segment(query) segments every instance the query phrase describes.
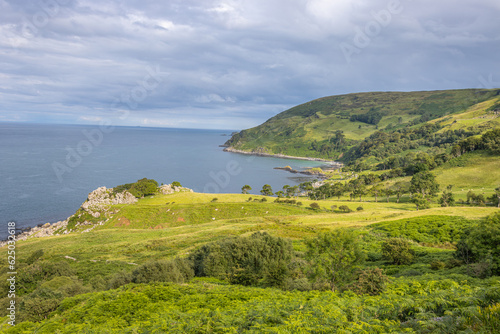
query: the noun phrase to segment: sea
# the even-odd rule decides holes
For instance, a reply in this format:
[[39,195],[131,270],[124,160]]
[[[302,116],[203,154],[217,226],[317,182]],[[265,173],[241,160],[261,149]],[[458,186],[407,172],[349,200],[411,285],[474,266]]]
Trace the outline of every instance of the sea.
[[224,152],[222,146],[230,137],[232,130],[207,130],[139,127],[117,127],[13,123],[0,123],[0,238],[4,239],[8,233],[7,224],[12,221],[20,229],[63,220],[73,214],[87,198],[90,192],[101,186],[112,187],[145,178],[154,179],[160,183],[168,184],[177,181],[196,192],[217,193],[241,193],[241,187],[247,184],[252,187],[251,194],[258,194],[264,184],[270,184],[275,192],[285,185],[295,185],[313,178],[273,168],[288,165],[295,169],[321,166],[321,162],[255,156]]

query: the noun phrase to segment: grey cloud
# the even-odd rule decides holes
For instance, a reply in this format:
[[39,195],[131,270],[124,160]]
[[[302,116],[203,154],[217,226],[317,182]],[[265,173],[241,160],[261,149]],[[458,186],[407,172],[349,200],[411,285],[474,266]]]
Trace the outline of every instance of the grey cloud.
[[[0,0],[0,76],[1,120],[39,121],[42,114],[49,121],[91,123],[106,117],[117,124],[134,125],[228,128],[243,128],[256,125],[285,109],[321,96],[369,90],[416,90],[481,87],[480,76],[500,79],[497,55],[499,50],[500,8],[497,1],[482,0],[400,1],[400,10],[378,28],[361,47],[357,36],[369,27],[377,29],[377,13],[389,10],[391,1],[341,0],[256,0],[252,2],[233,0],[147,2],[134,0],[100,2],[93,0],[45,0],[62,4],[50,14],[41,3]],[[142,80],[148,76],[148,67],[161,69],[161,82],[135,103],[115,102],[139,94]],[[341,48],[342,42],[356,48],[348,63]],[[45,12],[46,21],[32,22],[36,16],[42,17]],[[126,119],[116,117],[125,111],[129,114]]]

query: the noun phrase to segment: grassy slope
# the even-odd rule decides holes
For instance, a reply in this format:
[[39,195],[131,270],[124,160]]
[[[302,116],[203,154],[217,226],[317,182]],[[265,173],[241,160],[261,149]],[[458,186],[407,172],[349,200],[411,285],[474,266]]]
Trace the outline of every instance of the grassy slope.
[[[317,201],[323,209],[334,205],[347,205],[353,209],[360,205],[364,207],[363,211],[344,214],[305,209],[313,201],[302,199],[304,207],[268,202],[247,202],[249,195],[231,194],[217,194],[218,202],[212,203],[213,194],[179,193],[171,195],[160,195],[140,200],[137,204],[117,206],[111,209],[117,211],[106,224],[88,233],[74,233],[67,235],[21,241],[17,245],[17,261],[22,264],[35,250],[44,249],[43,260],[53,262],[66,261],[86,284],[92,278],[98,275],[108,278],[122,270],[130,271],[148,260],[185,255],[202,244],[235,235],[247,235],[256,231],[266,231],[271,234],[291,238],[296,249],[300,251],[304,245],[300,241],[320,231],[342,227],[363,227],[373,223],[386,222],[384,226],[390,227],[392,221],[399,225],[405,219],[420,217],[424,221],[433,217],[446,220],[446,216],[452,216],[454,221],[463,217],[475,220],[499,211],[495,208],[473,207],[432,208],[422,211],[415,211],[414,206],[409,204],[337,201],[333,200]],[[146,328],[172,329],[173,324],[198,323],[206,312],[218,312],[231,319],[239,319],[231,310],[238,307],[237,313],[261,316],[268,310],[275,309],[283,298],[287,300],[278,308],[285,308],[293,301],[302,305],[308,305],[306,310],[293,307],[284,314],[276,315],[276,319],[289,316],[290,321],[297,315],[304,321],[303,312],[308,311],[307,322],[314,323],[327,319],[325,325],[332,326],[338,317],[327,311],[328,317],[319,315],[335,299],[339,304],[339,314],[349,313],[349,302],[354,302],[353,297],[339,298],[328,292],[283,292],[279,290],[248,287],[211,285],[195,281],[186,285],[134,285],[106,292],[98,292],[66,299],[64,306],[40,326],[26,323],[17,326],[7,332],[18,333],[32,332],[37,328],[40,333],[52,333],[55,327],[68,333],[89,330],[120,332],[122,328],[134,328],[140,324]],[[396,280],[392,289],[400,289],[399,284],[409,290],[404,295],[389,293],[380,297],[359,297],[359,303],[364,304],[364,298],[374,306],[387,304],[404,303],[407,298],[416,298],[420,295],[411,296],[414,283]],[[409,268],[386,267],[387,271],[422,270],[429,273],[429,263],[435,259],[451,258],[451,249],[421,247],[427,255]],[[462,276],[456,278],[458,283],[450,282],[452,288],[444,285],[440,293],[422,275],[422,286],[428,284],[431,288],[425,302],[432,306],[434,293],[454,296],[454,286],[464,285]],[[379,325],[378,316],[367,313],[364,327],[372,329]],[[467,286],[455,299],[475,296],[478,290],[472,290]],[[221,304],[206,304],[214,291],[220,291]],[[176,289],[181,289],[186,296],[186,301],[181,301]],[[183,328],[174,332],[197,332]],[[149,320],[145,322],[140,312],[145,312]],[[171,302],[166,296],[176,296]],[[305,304],[311,298],[318,301]],[[122,224],[126,218],[131,224]],[[141,291],[150,291],[144,297]],[[170,217],[163,214],[169,209]],[[398,326],[398,322],[393,322],[391,326]],[[157,313],[162,316],[150,318]],[[64,257],[72,256],[76,261]],[[443,280],[440,275],[436,280]],[[386,332],[387,328],[379,331]]]
[[[270,119],[261,125],[241,132],[229,140],[228,144],[235,148],[250,151],[262,149],[268,152],[302,156],[321,157],[320,153],[309,149],[312,141],[321,141],[331,138],[336,130],[342,130],[347,139],[358,141],[363,139],[378,131],[389,131],[407,126],[410,122],[418,119],[424,115],[434,123],[438,123],[446,127],[442,131],[466,128],[471,126],[480,127],[496,127],[500,124],[499,117],[487,109],[498,103],[497,90],[454,90],[450,91],[418,92],[401,93],[395,92],[385,92],[363,93],[326,97],[303,104],[283,112]],[[348,117],[368,113],[371,109],[384,115],[377,126],[360,122],[351,122]]]
[[[152,258],[185,254],[201,244],[230,236],[247,234],[257,231],[267,231],[272,234],[297,240],[310,236],[320,230],[351,226],[363,226],[378,222],[429,215],[440,215],[461,216],[472,219],[478,219],[495,212],[496,208],[462,207],[442,208],[436,206],[426,211],[415,211],[414,206],[409,204],[337,201],[333,200],[317,201],[323,209],[329,208],[333,205],[347,205],[353,209],[363,205],[364,211],[345,214],[322,211],[316,212],[309,209],[283,204],[245,202],[249,195],[227,194],[218,196],[220,203],[209,203],[213,195],[193,193],[189,194],[159,195],[152,199],[144,199],[133,205],[120,206],[120,211],[116,214],[104,225],[89,233],[80,233],[36,239],[18,242],[19,251],[18,255],[22,262],[34,251],[41,248],[45,251],[44,258],[53,260],[71,256],[82,262],[99,267],[99,263],[110,261],[118,261],[122,265],[129,263],[142,263]],[[177,202],[171,209],[175,213],[169,223],[160,212],[168,210],[165,202]],[[305,207],[314,201],[301,199]],[[122,224],[124,219],[130,220],[130,225]],[[186,222],[176,222],[181,216]],[[79,265],[68,259],[71,265]]]

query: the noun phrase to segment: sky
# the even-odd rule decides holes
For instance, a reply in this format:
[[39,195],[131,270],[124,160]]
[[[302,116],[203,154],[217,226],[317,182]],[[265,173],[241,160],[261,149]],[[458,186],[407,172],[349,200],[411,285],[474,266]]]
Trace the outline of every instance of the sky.
[[238,130],[255,126],[284,110],[323,96],[372,91],[405,91],[500,87],[500,1],[494,0],[190,0],[107,0],[0,0],[0,122],[33,122],[79,124],[101,124],[165,127],[225,129]]

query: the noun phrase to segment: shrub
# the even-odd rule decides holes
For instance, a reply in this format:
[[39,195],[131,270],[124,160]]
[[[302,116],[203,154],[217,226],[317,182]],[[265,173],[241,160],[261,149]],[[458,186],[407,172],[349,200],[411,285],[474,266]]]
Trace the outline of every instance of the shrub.
[[379,294],[383,292],[385,286],[389,279],[380,268],[373,268],[371,269],[365,269],[358,272],[356,281],[350,286],[350,290],[351,290],[358,294],[366,294],[374,296]]
[[314,210],[319,210],[320,208],[319,204],[315,202],[314,202],[310,204],[310,207]]
[[264,197],[259,201],[263,202],[267,202],[267,198]]
[[115,289],[121,286],[128,284],[132,282],[132,276],[130,272],[126,271],[122,271],[117,273],[111,278],[111,279],[109,283],[109,288],[111,289]]
[[500,247],[497,246],[500,244],[500,212],[490,216],[475,227],[471,228],[468,233],[464,233],[462,239],[458,242],[455,257],[463,261],[467,264],[473,263],[477,263],[473,271],[476,272],[476,276],[484,277],[484,275],[494,274],[496,275],[500,274]]
[[193,264],[194,272],[196,276],[210,276],[222,279],[227,279],[232,283],[246,285],[277,286],[282,286],[288,275],[288,265],[291,259],[293,250],[290,241],[264,233],[257,232],[248,237],[236,237],[213,243],[203,246],[191,254],[189,258]]
[[210,201],[213,203],[218,201],[218,198],[214,198]]
[[17,278],[17,292],[21,294],[28,293],[34,290],[40,282],[59,276],[66,276],[70,277],[74,274],[73,270],[70,268],[69,264],[63,261],[61,262],[49,262],[43,261],[41,262],[36,262],[19,272]]
[[132,272],[132,282],[137,283],[164,282],[168,282],[183,283],[189,281],[194,275],[194,271],[191,264],[185,259],[177,258],[173,260],[157,260],[146,263],[140,266]]
[[385,259],[397,265],[412,264],[414,257],[414,253],[410,246],[410,242],[404,239],[398,238],[391,238],[382,243],[382,254]]
[[310,275],[311,279],[329,282],[329,286],[332,291],[340,288],[350,280],[355,266],[364,261],[364,254],[361,249],[360,243],[357,235],[350,231],[342,229],[338,229],[331,232],[319,234],[316,238],[307,240],[306,243],[307,250],[306,257],[309,261],[311,266]]
[[30,256],[26,261],[27,264],[30,265],[37,261],[40,258],[44,255],[44,253],[43,249],[39,249],[31,254]]
[[131,183],[117,186],[113,188],[113,193],[120,193],[124,191],[128,191],[134,196],[138,198],[155,194],[157,191],[158,186],[158,182],[152,179],[143,178],[134,183]]
[[446,263],[446,268],[451,269],[456,267],[460,267],[464,263],[460,260],[452,258],[453,259],[449,259]]
[[361,207],[357,207],[357,209],[355,210],[360,211],[364,210],[364,208],[360,206]]
[[292,290],[304,291],[308,291],[312,289],[312,285],[310,281],[305,277],[297,278],[292,278],[290,277],[285,280],[284,285],[284,289],[287,290],[294,291]]
[[352,212],[352,210],[346,205],[340,205],[342,206],[338,206],[340,207],[338,208],[341,212],[348,213]]
[[176,181],[175,181],[170,184],[174,187],[182,187],[180,182]]
[[297,206],[301,206],[304,204],[301,202],[297,202],[296,204]]
[[445,268],[446,267],[446,263],[441,261],[434,261],[430,264],[430,268],[433,270],[441,270]]

